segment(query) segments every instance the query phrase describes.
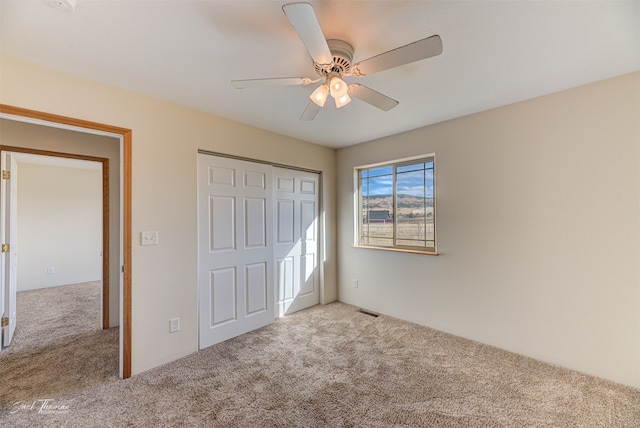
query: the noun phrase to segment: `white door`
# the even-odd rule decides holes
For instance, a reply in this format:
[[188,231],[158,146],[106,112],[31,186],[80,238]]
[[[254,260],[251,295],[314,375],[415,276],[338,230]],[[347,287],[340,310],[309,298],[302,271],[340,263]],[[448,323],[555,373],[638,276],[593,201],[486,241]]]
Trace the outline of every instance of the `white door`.
[[199,194],[198,225],[199,337],[199,349],[204,348],[274,322],[273,245],[273,214],[272,166],[201,154],[198,158],[198,189]]
[[[0,293],[3,297],[0,306],[3,312],[3,317],[8,317],[8,325],[2,328],[2,342],[0,348],[8,346],[12,339],[16,326],[17,255],[17,165],[15,159],[8,153],[2,157],[2,167],[3,173],[1,207],[2,225],[0,233],[2,244],[7,244],[8,248],[3,245],[0,272]],[[5,179],[5,170],[8,175]]]
[[277,298],[278,317],[319,303],[318,238],[319,200],[319,174],[280,168],[274,168],[275,206],[275,220],[274,218]]

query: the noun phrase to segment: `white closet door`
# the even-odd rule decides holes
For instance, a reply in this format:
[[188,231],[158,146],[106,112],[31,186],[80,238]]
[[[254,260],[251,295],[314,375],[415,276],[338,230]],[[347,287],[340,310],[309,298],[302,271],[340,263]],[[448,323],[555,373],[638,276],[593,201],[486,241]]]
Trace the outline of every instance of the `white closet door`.
[[199,311],[199,345],[201,349],[269,324],[274,321],[273,228],[273,209],[272,166],[207,155],[198,154],[198,184],[199,198],[198,217],[199,247],[198,251]]
[[319,194],[319,174],[274,167],[275,207],[274,227],[275,231],[275,260],[278,316],[294,312],[315,305],[319,303],[319,286],[320,282],[318,252]]

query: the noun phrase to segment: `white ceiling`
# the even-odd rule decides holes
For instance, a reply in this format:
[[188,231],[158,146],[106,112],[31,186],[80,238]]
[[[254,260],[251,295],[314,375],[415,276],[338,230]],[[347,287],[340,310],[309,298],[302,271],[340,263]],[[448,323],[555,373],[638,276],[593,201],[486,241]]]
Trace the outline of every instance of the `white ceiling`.
[[344,79],[349,83],[357,81],[400,101],[400,105],[387,113],[357,100],[339,110],[328,103],[312,123],[298,120],[315,85],[235,90],[230,84],[230,80],[270,77],[314,77],[313,62],[280,7],[289,1],[208,1],[78,0],[74,13],[59,12],[38,0],[0,0],[0,53],[193,108],[300,139],[332,147],[343,147],[615,76],[640,70],[640,1],[521,1],[395,1],[311,1],[326,37],[342,39],[355,46],[354,62],[438,33],[444,42],[442,55],[358,79],[351,76]]

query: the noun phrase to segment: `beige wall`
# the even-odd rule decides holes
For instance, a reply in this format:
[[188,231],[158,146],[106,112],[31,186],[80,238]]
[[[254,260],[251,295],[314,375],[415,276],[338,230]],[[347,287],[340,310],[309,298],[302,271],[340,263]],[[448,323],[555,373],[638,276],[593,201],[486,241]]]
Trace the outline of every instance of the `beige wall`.
[[[102,280],[102,173],[100,169],[85,169],[23,163],[18,163],[18,264],[17,289],[20,291]],[[53,266],[54,271],[51,275],[46,270]]]
[[[640,387],[640,207],[640,72],[608,80],[378,140],[338,151],[339,261],[340,300],[629,385]],[[438,257],[353,248],[353,170],[355,166],[427,153],[436,153],[437,231]],[[359,279],[359,289],[352,288],[352,279]]]
[[[7,104],[133,129],[133,373],[137,373],[197,350],[197,292],[196,169],[197,149],[216,151],[322,171],[327,231],[324,270],[324,301],[336,299],[336,254],[340,254],[340,299],[348,302],[640,388],[640,150],[640,73],[632,74],[341,150],[335,151],[94,82],[88,81],[7,57],[0,57],[0,102]],[[354,166],[432,152],[436,153],[438,257],[432,257],[353,249],[352,171]],[[145,230],[159,230],[160,246],[140,247],[138,234]],[[168,334],[168,319],[181,316],[181,332]],[[340,205],[338,242],[336,232],[335,201]],[[351,279],[359,279],[359,289],[351,288]]]
[[[119,284],[121,272],[120,247],[120,144],[117,138],[89,134],[80,132],[42,126],[34,124],[5,119],[0,119],[0,144],[10,146],[105,158],[109,160],[109,230],[110,234],[109,261],[110,265],[109,272],[110,279],[109,296],[109,322],[111,327],[119,326]],[[29,266],[18,263],[24,268]]]
[[[6,104],[133,129],[132,214],[133,243],[132,290],[132,370],[134,374],[197,351],[197,186],[196,173],[198,149],[221,152],[322,171],[327,249],[323,267],[323,301],[329,302],[337,298],[335,244],[335,151],[330,149],[275,134],[190,109],[75,77],[8,57],[0,57],[0,102]],[[160,246],[139,246],[139,233],[148,230],[158,231]],[[169,334],[169,318],[181,317],[181,331]]]

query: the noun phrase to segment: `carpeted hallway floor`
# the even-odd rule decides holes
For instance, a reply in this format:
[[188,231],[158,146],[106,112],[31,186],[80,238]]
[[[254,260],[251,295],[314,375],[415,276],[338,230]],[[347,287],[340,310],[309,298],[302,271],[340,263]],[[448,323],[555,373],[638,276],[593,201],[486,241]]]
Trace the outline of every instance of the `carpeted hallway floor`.
[[[20,401],[32,401],[41,398],[55,398],[118,379],[118,329],[101,330],[101,287],[99,282],[94,282],[19,292],[17,296],[17,328],[11,345],[0,353],[0,412],[5,411],[8,406]],[[0,413],[0,427],[2,423],[2,413]]]
[[[386,316],[373,317],[358,312],[356,307],[339,303],[317,306],[277,320],[273,325],[233,339],[123,381],[113,378],[117,368],[117,332],[92,331],[70,336],[69,344],[54,340],[48,359],[27,354],[15,360],[11,353],[0,355],[0,426],[27,427],[374,427],[640,427],[640,391],[547,364]],[[100,347],[113,347],[116,356],[107,363],[91,360]],[[31,410],[31,402],[45,398],[62,407],[38,412],[40,402]]]

